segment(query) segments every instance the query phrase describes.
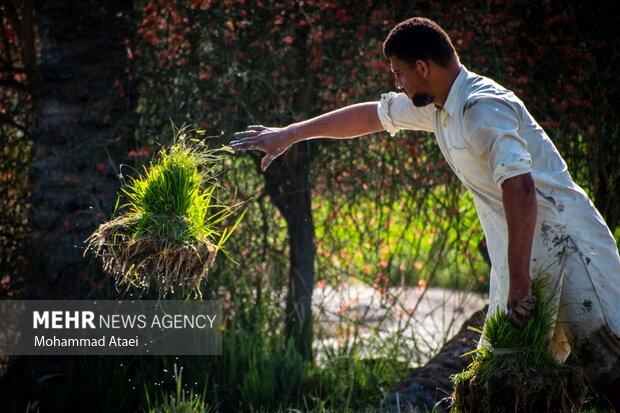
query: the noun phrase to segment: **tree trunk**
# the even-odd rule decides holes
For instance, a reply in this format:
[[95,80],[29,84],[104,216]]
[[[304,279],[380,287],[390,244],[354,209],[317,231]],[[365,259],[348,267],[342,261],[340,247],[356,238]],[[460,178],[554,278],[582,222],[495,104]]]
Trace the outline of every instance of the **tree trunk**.
[[270,167],[266,173],[266,185],[267,191],[287,222],[290,251],[289,290],[287,298],[285,329],[286,337],[294,340],[295,345],[299,353],[306,358],[311,358],[312,328],[311,300],[314,281],[314,228],[312,216],[309,183],[310,162],[308,150],[308,143],[301,143],[292,147],[281,157],[276,160],[277,164]]
[[415,369],[409,379],[398,385],[395,391],[384,402],[381,411],[391,412],[444,411],[448,409],[448,401],[453,389],[450,379],[451,375],[463,371],[472,360],[472,356],[462,357],[462,355],[474,349],[480,338],[480,334],[470,330],[469,326],[482,329],[488,306],[473,314],[462,326],[459,332],[445,344],[438,354],[423,366]]
[[83,257],[84,242],[99,222],[110,214],[119,184],[118,166],[127,153],[131,137],[128,125],[131,101],[126,79],[127,59],[124,42],[129,36],[128,12],[132,10],[132,1],[85,1],[51,0],[37,3],[37,18],[41,42],[40,78],[35,90],[37,97],[37,127],[34,134],[34,162],[30,172],[32,187],[32,208],[30,212],[33,279],[29,283],[30,297],[51,299],[84,298],[99,295],[104,283],[96,281],[97,271]]
[[[287,222],[290,252],[289,259],[290,264],[285,326],[286,337],[293,340],[297,350],[305,359],[312,358],[312,320],[311,303],[314,280],[314,227],[311,206],[310,179],[310,142],[303,142],[295,145],[275,161],[265,174],[267,192]],[[301,113],[310,113],[313,104],[312,95],[316,81],[314,72],[308,68],[308,27],[296,28],[294,49],[298,55],[295,60],[297,64],[292,71],[301,79],[305,79],[305,88],[296,92],[292,105]],[[299,119],[288,119],[293,122]]]

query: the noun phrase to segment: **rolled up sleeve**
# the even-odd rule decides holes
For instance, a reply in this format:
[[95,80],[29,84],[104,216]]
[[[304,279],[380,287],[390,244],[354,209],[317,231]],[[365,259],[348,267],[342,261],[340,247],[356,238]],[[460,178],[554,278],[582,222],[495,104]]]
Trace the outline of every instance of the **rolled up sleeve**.
[[511,107],[499,101],[483,99],[470,105],[464,117],[466,135],[473,152],[480,158],[488,158],[488,164],[494,181],[500,188],[507,179],[531,172],[532,168],[531,156],[528,150],[526,141],[519,134],[519,122],[517,114]]
[[432,127],[427,109],[415,107],[409,97],[402,93],[389,92],[381,95],[381,99],[377,107],[378,116],[384,129],[393,137],[399,130],[415,130],[432,131]]

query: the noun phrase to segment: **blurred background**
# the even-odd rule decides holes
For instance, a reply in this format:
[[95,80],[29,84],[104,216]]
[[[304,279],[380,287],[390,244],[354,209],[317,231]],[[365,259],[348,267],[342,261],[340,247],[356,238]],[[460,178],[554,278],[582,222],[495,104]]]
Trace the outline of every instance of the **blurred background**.
[[[517,93],[566,159],[574,180],[585,189],[620,240],[620,44],[620,18],[613,1],[396,1],[208,0],[137,1],[0,0],[0,299],[72,299],[150,297],[138,291],[117,289],[93,256],[84,253],[84,241],[113,211],[122,177],[134,175],[173,136],[171,122],[206,131],[215,146],[228,143],[235,132],[251,124],[281,126],[353,103],[379,100],[380,94],[393,89],[393,79],[381,45],[393,25],[413,15],[435,19],[449,34],[467,69],[492,78]],[[250,199],[248,211],[228,243],[229,259],[220,255],[202,288],[203,299],[222,299],[226,316],[222,357],[14,357],[0,360],[0,411],[240,411],[354,411],[378,409],[395,386],[437,352],[468,316],[484,306],[489,273],[484,238],[471,199],[446,165],[431,134],[403,131],[393,138],[384,133],[351,140],[302,142],[277,159],[264,175],[259,171],[261,153],[239,153],[227,159],[221,181],[232,199]],[[182,290],[168,298],[186,298]]]

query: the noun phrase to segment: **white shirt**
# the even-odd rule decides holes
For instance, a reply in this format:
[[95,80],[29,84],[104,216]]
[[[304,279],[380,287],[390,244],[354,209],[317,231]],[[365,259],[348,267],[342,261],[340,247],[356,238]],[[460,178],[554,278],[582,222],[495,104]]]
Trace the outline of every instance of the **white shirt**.
[[507,245],[508,233],[502,199],[501,185],[506,179],[530,172],[537,188],[538,214],[530,269],[533,276],[557,257],[562,239],[569,236],[575,243],[587,266],[590,277],[601,302],[607,323],[615,334],[620,336],[620,260],[614,238],[602,218],[581,187],[573,182],[564,161],[547,135],[528,112],[522,101],[511,92],[489,79],[470,72],[463,65],[451,88],[443,109],[432,104],[424,107],[416,107],[405,93],[384,93],[378,106],[378,114],[383,126],[392,136],[401,129],[432,131],[445,158],[458,177],[472,193],[477,212],[485,234],[492,264],[490,282],[490,309],[505,309],[508,296],[509,278],[507,260]]

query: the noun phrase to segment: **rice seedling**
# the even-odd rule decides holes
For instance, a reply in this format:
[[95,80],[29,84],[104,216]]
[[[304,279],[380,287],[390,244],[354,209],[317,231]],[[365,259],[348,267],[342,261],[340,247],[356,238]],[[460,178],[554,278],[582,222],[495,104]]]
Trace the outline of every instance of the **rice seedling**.
[[534,278],[532,284],[533,291],[538,300],[522,330],[517,329],[509,322],[505,311],[495,311],[487,317],[484,328],[480,332],[485,343],[468,355],[474,353],[474,359],[465,371],[451,377],[454,384],[451,412],[512,412],[559,411],[566,412],[579,411],[586,400],[587,387],[581,374],[573,367],[565,365],[554,359],[551,354],[550,343],[554,317],[557,311],[545,294],[547,287],[547,280],[542,276]]
[[145,392],[147,407],[144,413],[204,413],[215,412],[217,406],[210,406],[205,399],[206,388],[201,392],[194,392],[194,390],[187,391],[183,389],[182,369],[177,369],[176,363],[174,367],[175,389],[175,393],[162,393],[160,400],[152,406],[148,391]]
[[224,226],[225,221],[242,206],[244,201],[228,206],[219,200],[218,192],[223,190],[217,180],[226,153],[235,153],[228,147],[209,149],[201,137],[202,133],[173,127],[174,135],[171,145],[161,149],[152,162],[135,177],[128,179],[121,189],[115,210],[116,217],[102,224],[87,240],[87,248],[102,259],[104,270],[114,278],[118,285],[135,286],[144,290],[157,287],[160,297],[174,291],[175,287],[189,287],[196,295],[200,295],[200,283],[207,278],[209,269],[213,266],[218,251],[227,252],[222,248],[243,217],[245,210],[231,226]]

